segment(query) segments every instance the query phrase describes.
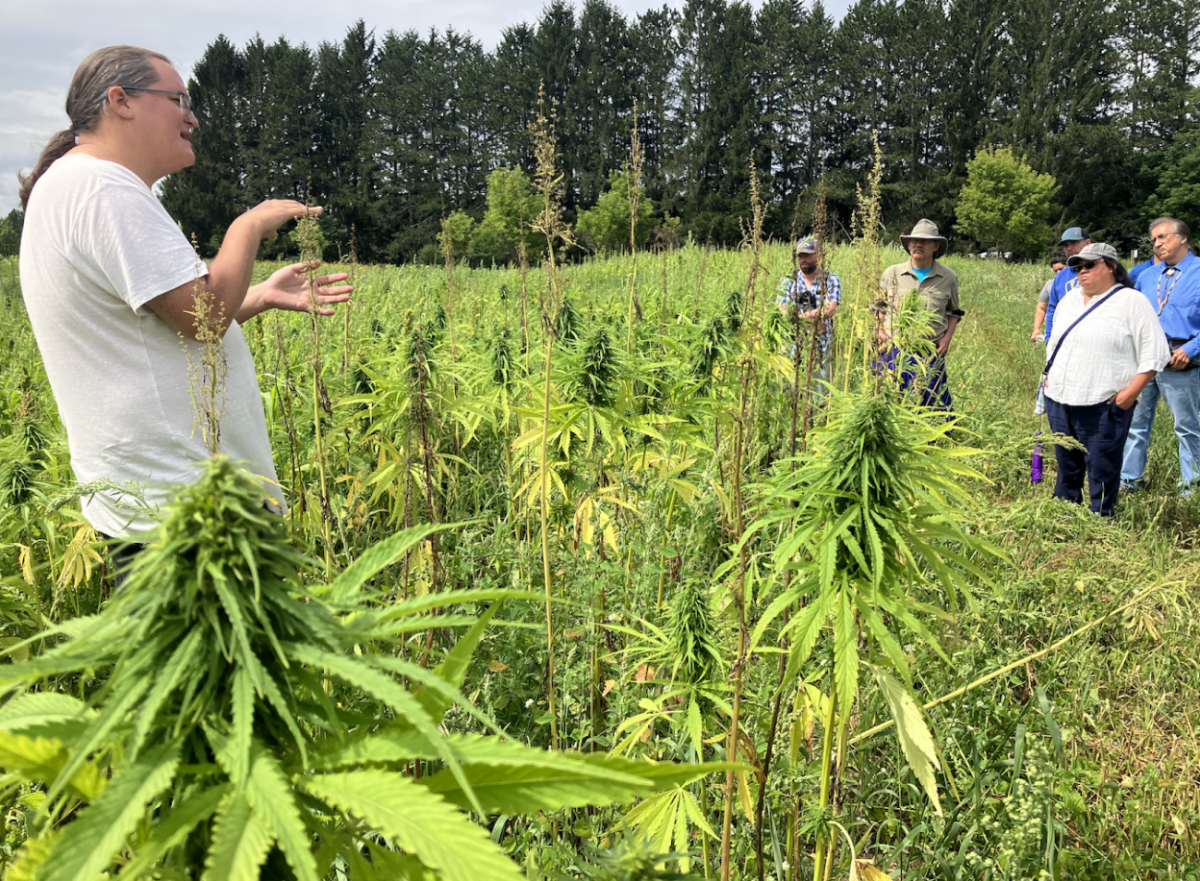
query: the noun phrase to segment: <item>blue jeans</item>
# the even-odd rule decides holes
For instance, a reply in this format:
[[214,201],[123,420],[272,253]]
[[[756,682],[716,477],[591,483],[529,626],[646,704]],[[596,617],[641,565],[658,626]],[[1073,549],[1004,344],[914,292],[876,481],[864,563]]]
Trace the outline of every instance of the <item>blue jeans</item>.
[[1198,477],[1196,469],[1200,459],[1200,369],[1177,371],[1167,368],[1148,384],[1139,396],[1135,414],[1124,449],[1121,480],[1140,486],[1146,468],[1151,431],[1160,394],[1173,415],[1178,439],[1181,477],[1180,483],[1185,489]]
[[1137,401],[1128,412],[1117,405],[1104,402],[1085,406],[1063,405],[1047,397],[1046,410],[1050,427],[1054,432],[1076,438],[1085,448],[1085,452],[1056,445],[1055,451],[1058,468],[1054,497],[1078,504],[1083,503],[1082,490],[1085,474],[1089,484],[1090,510],[1103,516],[1112,516],[1119,491],[1122,453],[1134,414],[1142,405]]
[[875,362],[876,370],[900,371],[900,387],[909,395],[919,390],[921,406],[944,411],[949,419],[953,414],[953,404],[947,382],[945,357],[936,355],[927,361],[902,352],[896,346],[880,355]]

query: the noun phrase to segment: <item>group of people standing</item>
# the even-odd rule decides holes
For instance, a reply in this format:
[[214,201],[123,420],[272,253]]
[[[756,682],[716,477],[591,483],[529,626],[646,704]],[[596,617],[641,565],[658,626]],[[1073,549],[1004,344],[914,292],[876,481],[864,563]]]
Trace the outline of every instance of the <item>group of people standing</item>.
[[[1040,391],[1051,430],[1079,441],[1077,446],[1055,445],[1058,469],[1054,496],[1081,504],[1086,477],[1092,512],[1112,516],[1119,493],[1143,489],[1150,435],[1160,395],[1172,413],[1179,442],[1181,486],[1186,493],[1200,476],[1200,275],[1200,260],[1190,252],[1190,229],[1174,217],[1159,217],[1149,227],[1154,256],[1127,272],[1113,246],[1092,241],[1084,227],[1069,227],[1060,238],[1060,251],[1050,259],[1056,275],[1043,287],[1035,314],[1033,339],[1047,341],[1047,360]],[[936,261],[948,244],[933,222],[923,219],[901,240],[910,259],[887,268],[882,275],[876,367],[889,372],[924,405],[952,415],[953,405],[946,377],[946,357],[961,317],[956,274]],[[815,322],[822,357],[813,374],[818,380],[827,378],[831,320],[840,300],[840,280],[833,273],[820,274],[820,242],[807,238],[796,246],[799,270],[784,286],[778,304],[787,312],[795,303],[802,318]],[[897,346],[896,325],[904,300],[913,293],[928,320],[924,346]]]
[[[884,296],[874,308],[878,316],[877,337],[879,348],[876,368],[896,376],[901,388],[919,398],[921,405],[937,409],[950,416],[954,410],[946,374],[946,358],[956,329],[964,313],[959,304],[958,278],[954,272],[936,261],[948,244],[933,222],[922,218],[909,233],[899,237],[910,259],[886,268],[879,283]],[[777,305],[787,314],[795,306],[800,318],[814,323],[821,360],[814,365],[813,378],[819,382],[828,380],[832,319],[841,300],[841,281],[835,273],[821,271],[821,243],[810,236],[795,245],[798,271],[783,283]],[[921,331],[926,347],[901,347],[898,343],[897,318],[908,295],[916,294],[923,325]]]
[[1178,441],[1182,491],[1190,492],[1200,466],[1200,298],[1200,263],[1190,250],[1190,229],[1182,220],[1160,216],[1149,225],[1153,257],[1127,272],[1113,247],[1093,241],[1080,226],[1066,230],[1060,243],[1068,262],[1051,281],[1044,310],[1040,302],[1033,327],[1036,340],[1044,311],[1047,360],[1044,381],[1046,411],[1052,431],[1078,439],[1084,450],[1056,446],[1058,472],[1054,496],[1080,503],[1086,473],[1092,511],[1111,516],[1119,493],[1143,490],[1151,430],[1160,396],[1173,414]]

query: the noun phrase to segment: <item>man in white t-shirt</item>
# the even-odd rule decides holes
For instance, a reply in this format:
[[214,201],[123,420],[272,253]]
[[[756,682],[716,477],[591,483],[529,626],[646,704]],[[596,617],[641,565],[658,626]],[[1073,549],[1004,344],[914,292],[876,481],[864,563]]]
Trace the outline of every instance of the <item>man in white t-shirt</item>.
[[[20,258],[22,293],[68,437],[72,466],[79,481],[137,485],[151,509],[165,501],[174,487],[193,481],[210,451],[197,424],[190,379],[203,357],[194,305],[198,289],[209,292],[216,307],[210,326],[222,336],[227,375],[216,411],[220,419],[220,449],[261,478],[266,505],[281,513],[286,505],[274,469],[254,363],[239,325],[265,309],[308,310],[310,301],[304,265],[289,266],[253,288],[249,285],[258,243],[307,209],[298,201],[268,201],[243,214],[230,226],[219,254],[206,267],[150,189],[159,179],[194,163],[190,137],[196,126],[182,78],[165,58],[141,49],[119,46],[92,52],[77,71],[66,101],[72,127],[51,141],[30,178],[23,179],[21,195],[26,212]],[[96,530],[111,537],[134,538],[153,524],[152,514],[119,491],[104,489],[85,498],[83,513]],[[331,305],[349,298],[344,273],[316,278],[318,312],[331,315]]]

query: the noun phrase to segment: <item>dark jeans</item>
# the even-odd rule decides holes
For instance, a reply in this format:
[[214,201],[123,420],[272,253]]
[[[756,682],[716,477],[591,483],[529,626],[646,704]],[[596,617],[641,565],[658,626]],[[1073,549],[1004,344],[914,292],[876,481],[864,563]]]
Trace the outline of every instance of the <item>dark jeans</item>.
[[944,411],[948,418],[953,414],[953,404],[947,382],[945,357],[935,356],[928,360],[918,358],[910,354],[904,354],[899,348],[893,347],[880,355],[876,362],[877,369],[885,369],[893,373],[899,371],[901,388],[906,392],[920,391],[920,404],[925,407]]
[[1054,496],[1078,504],[1083,502],[1082,491],[1085,473],[1088,479],[1091,511],[1106,516],[1112,516],[1118,496],[1123,451],[1137,404],[1128,410],[1123,410],[1115,403],[1101,403],[1085,406],[1063,405],[1047,397],[1046,403],[1049,425],[1054,432],[1076,438],[1087,451],[1072,450],[1056,445],[1055,450],[1058,467]]
[[109,550],[114,576],[114,585],[116,589],[120,589],[128,576],[130,568],[137,555],[144,550],[145,545],[116,539],[103,533],[98,533],[102,538],[110,543]]

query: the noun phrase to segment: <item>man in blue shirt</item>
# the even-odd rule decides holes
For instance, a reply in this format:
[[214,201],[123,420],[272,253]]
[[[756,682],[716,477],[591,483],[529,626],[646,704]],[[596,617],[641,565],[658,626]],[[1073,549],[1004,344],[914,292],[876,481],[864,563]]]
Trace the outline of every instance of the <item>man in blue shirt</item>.
[[1172,353],[1168,367],[1150,381],[1139,397],[1124,450],[1121,477],[1123,490],[1134,491],[1141,489],[1147,458],[1150,434],[1160,393],[1174,417],[1179,444],[1181,486],[1186,492],[1197,477],[1200,464],[1200,301],[1200,261],[1189,249],[1190,231],[1186,224],[1175,218],[1163,217],[1154,221],[1150,229],[1155,254],[1162,262],[1143,271],[1136,286],[1150,301],[1158,316]]
[[1136,283],[1138,278],[1143,271],[1157,265],[1161,262],[1156,255],[1151,258],[1129,269],[1130,278]]
[[[1052,352],[1051,344],[1053,316],[1058,304],[1068,291],[1078,287],[1079,283],[1076,270],[1068,267],[1060,271],[1053,280],[1046,311],[1044,337],[1048,347],[1047,351]],[[1060,248],[1068,258],[1076,255],[1091,241],[1088,233],[1083,227],[1071,227],[1063,233],[1060,242]]]

